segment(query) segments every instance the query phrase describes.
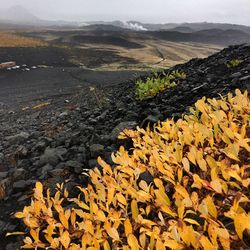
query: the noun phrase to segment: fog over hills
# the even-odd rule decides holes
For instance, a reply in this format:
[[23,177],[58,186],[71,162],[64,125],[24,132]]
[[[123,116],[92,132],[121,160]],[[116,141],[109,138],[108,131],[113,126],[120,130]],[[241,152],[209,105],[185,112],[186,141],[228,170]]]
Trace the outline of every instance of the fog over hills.
[[0,13],[0,19],[12,22],[32,23],[36,23],[40,21],[41,20],[26,9],[20,5],[16,5],[16,6],[11,7],[6,10],[1,10]]
[[[166,41],[181,42],[189,42],[208,43],[225,46],[235,44],[250,42],[250,27],[248,26],[225,23],[211,23],[207,22],[191,23],[172,23],[160,24],[146,23],[135,21],[122,21],[118,20],[112,21],[88,21],[82,22],[58,20],[59,21],[50,21],[41,19],[20,5],[17,5],[0,12],[0,30],[7,24],[11,24],[15,28],[22,28],[26,25],[36,27],[54,28],[56,29],[59,27],[66,28],[68,27],[79,30],[88,31],[90,35],[94,32],[108,32],[110,33],[105,35],[110,35],[118,40],[124,37],[129,36],[129,32],[138,32],[147,33],[143,35],[151,36],[155,39],[162,39]],[[102,35],[103,40],[107,39],[106,37]],[[123,32],[123,37],[120,36]],[[90,37],[90,40],[95,39]],[[115,32],[115,34],[111,33],[109,32]]]
[[[114,21],[72,21],[56,20],[54,21],[44,20],[38,17],[28,10],[21,5],[16,5],[6,9],[0,9],[0,23],[24,24],[38,26],[59,26],[68,25],[78,27],[82,27],[90,25],[109,25],[121,28],[134,30],[139,31],[149,31],[168,30],[175,31],[183,33],[190,33],[205,30],[216,30],[216,29],[225,31],[228,30],[237,30],[245,32],[250,34],[250,27],[248,26],[235,24],[225,23],[198,22],[190,23],[165,23],[161,24],[153,23],[145,23],[137,21],[122,21],[118,20]],[[84,16],[82,19],[84,20]]]

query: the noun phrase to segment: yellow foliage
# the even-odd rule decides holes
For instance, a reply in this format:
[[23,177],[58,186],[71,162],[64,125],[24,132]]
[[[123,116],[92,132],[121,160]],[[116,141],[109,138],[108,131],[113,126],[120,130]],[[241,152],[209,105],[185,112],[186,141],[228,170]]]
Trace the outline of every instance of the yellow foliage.
[[[250,227],[250,191],[250,103],[247,92],[242,93],[237,89],[235,97],[231,94],[219,100],[203,98],[196,103],[196,110],[192,109],[190,114],[176,122],[169,120],[155,125],[153,130],[139,128],[135,131],[125,131],[119,136],[123,138],[128,136],[133,140],[134,148],[130,153],[122,147],[111,157],[116,165],[113,169],[99,157],[98,162],[103,170],[95,169],[89,171],[90,182],[86,188],[79,187],[79,197],[69,199],[68,194],[61,185],[57,185],[58,189],[54,197],[50,197],[50,191],[45,192],[41,183],[37,183],[31,205],[24,208],[22,212],[17,212],[16,217],[22,219],[27,227],[29,234],[24,240],[24,248],[69,249],[166,249],[202,249],[209,250],[239,248],[245,249],[249,247]],[[152,181],[140,178],[145,171],[152,176]]]
[[22,35],[12,32],[0,32],[0,48],[3,47],[34,47],[47,46],[47,43],[41,40],[36,38],[26,37]]

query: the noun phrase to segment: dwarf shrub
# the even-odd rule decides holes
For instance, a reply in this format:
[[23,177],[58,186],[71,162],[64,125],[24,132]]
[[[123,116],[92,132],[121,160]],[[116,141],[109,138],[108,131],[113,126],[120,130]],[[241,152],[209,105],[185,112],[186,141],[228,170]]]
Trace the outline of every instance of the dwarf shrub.
[[37,182],[31,204],[25,207],[22,212],[16,213],[16,217],[22,219],[27,228],[27,234],[24,239],[24,248],[61,249],[125,249],[203,249],[207,250],[222,249],[250,249],[250,190],[250,103],[247,91],[243,93],[236,89],[236,95],[228,94],[227,98],[215,99],[209,99],[203,98],[195,103],[195,108],[191,108],[190,113],[177,121],[171,120],[160,122],[152,129],[126,130],[120,134],[119,139],[130,138],[133,142],[133,149],[128,151],[121,147],[112,157],[115,166],[111,167],[99,157],[98,161],[102,169],[95,168],[89,172],[90,182],[86,188],[79,186],[79,196],[69,199],[69,195],[62,185],[58,185],[56,194],[52,197],[49,190],[44,190],[43,185]]

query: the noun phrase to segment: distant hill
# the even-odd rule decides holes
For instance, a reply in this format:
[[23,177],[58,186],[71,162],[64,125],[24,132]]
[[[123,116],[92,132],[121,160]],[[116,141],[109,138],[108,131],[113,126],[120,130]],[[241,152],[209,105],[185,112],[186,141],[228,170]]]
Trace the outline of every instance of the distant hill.
[[178,27],[171,29],[168,30],[171,31],[175,31],[185,33],[190,33],[195,32],[195,30],[189,27],[185,26],[178,26]]
[[[137,21],[132,20],[128,21],[122,21],[118,20],[106,22],[107,21],[87,21],[81,22],[58,20],[50,21],[41,19],[19,4],[8,9],[1,9],[0,5],[0,30],[2,25],[11,24],[22,25],[28,25],[44,27],[68,26],[77,28],[81,27],[82,28],[90,25],[93,29],[114,29],[114,27],[125,29],[128,29],[136,31],[160,31],[160,30],[177,32],[184,33],[192,33],[201,31],[206,30],[220,30],[224,31],[231,30],[236,30],[244,32],[250,34],[250,26],[222,23],[199,22],[193,23],[167,23],[163,24],[151,23],[145,23]],[[105,27],[101,27],[102,24]]]
[[[224,23],[211,23],[207,22],[189,23],[172,23],[160,24],[144,23],[136,21],[129,21],[126,23],[132,23],[137,26],[142,28],[140,29],[143,30],[155,31],[160,30],[168,30],[181,32],[185,33],[189,33],[197,31],[213,29],[228,30],[239,30],[250,34],[250,26],[232,24]],[[116,21],[114,22],[109,22],[109,24],[116,26],[122,27],[123,23],[120,23]]]
[[1,5],[0,8],[0,29],[6,27],[13,27],[22,29],[23,28],[32,26],[43,27],[64,26],[77,27],[79,23],[77,22],[72,22],[68,21],[60,20],[53,21],[45,20],[39,18],[33,14],[28,10],[20,5],[16,5],[12,7],[7,9],[1,9]]
[[37,23],[41,20],[39,18],[34,15],[26,9],[19,5],[17,5],[5,10],[0,11],[0,20],[3,20],[13,22],[26,23],[28,24],[33,23]]
[[147,32],[150,34],[154,37],[165,40],[169,41],[178,42],[194,42],[201,43],[214,44],[219,45],[226,46],[245,43],[249,43],[250,41],[250,34],[242,31],[230,29],[231,30],[210,29],[212,30],[204,30],[191,33],[183,33],[175,31],[161,30],[163,31],[153,31]]

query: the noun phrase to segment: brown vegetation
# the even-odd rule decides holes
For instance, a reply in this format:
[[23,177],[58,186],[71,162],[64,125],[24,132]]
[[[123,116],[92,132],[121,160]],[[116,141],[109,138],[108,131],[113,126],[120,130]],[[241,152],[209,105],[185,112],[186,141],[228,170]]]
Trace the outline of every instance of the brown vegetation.
[[0,32],[0,47],[34,47],[45,46],[48,44],[40,39],[27,37],[11,32]]

